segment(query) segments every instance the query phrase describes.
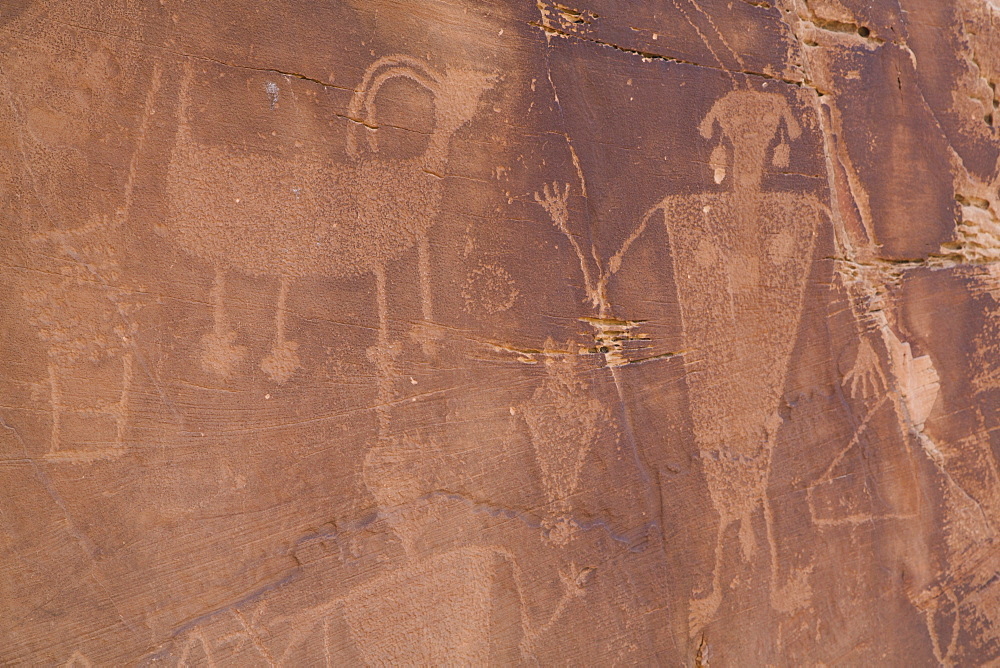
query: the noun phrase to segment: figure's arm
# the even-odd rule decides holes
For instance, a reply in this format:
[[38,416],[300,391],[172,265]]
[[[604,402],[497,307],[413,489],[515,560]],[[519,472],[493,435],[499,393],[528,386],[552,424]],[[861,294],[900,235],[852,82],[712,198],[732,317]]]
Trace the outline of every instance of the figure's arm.
[[643,216],[638,227],[624,242],[618,252],[613,255],[609,261],[608,276],[612,275],[620,269],[624,257],[633,243],[644,233],[652,217],[658,212],[662,212],[665,217],[667,212],[666,205],[666,198],[648,210]]
[[506,561],[511,568],[514,578],[515,588],[518,594],[520,605],[522,633],[523,637],[520,646],[521,655],[526,658],[533,654],[535,641],[549,630],[563,614],[568,604],[574,599],[585,595],[585,586],[594,568],[585,567],[579,570],[573,562],[559,569],[559,577],[563,590],[562,595],[546,620],[532,630],[533,621],[530,617],[524,591],[522,575],[514,555],[506,548],[492,547],[491,550]]
[[859,303],[868,299],[861,293],[868,282],[862,278],[854,285],[850,284],[840,272],[836,272],[838,280],[844,288],[850,308],[851,320],[856,332],[857,348],[854,360],[850,368],[843,376],[842,383],[848,390],[851,397],[865,399],[873,397],[888,387],[887,382],[872,340],[876,334],[866,330],[864,326],[865,310],[859,307]]
[[[587,259],[580,246],[575,235],[570,231],[568,223],[569,215],[567,202],[570,192],[570,184],[564,184],[562,188],[556,183],[544,184],[541,193],[535,192],[535,201],[543,207],[549,215],[553,223],[566,237],[573,249],[579,261],[584,280],[585,290],[589,301],[596,307],[600,307],[603,303],[603,299],[597,285],[593,281]],[[598,271],[600,267],[598,262]]]

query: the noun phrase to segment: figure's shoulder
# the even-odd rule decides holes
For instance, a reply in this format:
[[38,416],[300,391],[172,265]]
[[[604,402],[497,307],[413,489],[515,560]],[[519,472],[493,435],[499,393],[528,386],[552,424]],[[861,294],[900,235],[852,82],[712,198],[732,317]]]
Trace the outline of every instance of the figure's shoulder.
[[777,203],[785,211],[799,216],[825,220],[831,218],[831,209],[812,193],[801,193],[782,191],[769,193],[772,201]]
[[714,193],[696,192],[694,193],[681,193],[665,197],[653,208],[652,213],[660,212],[667,229],[672,236],[700,230],[703,233],[714,228],[713,221],[726,218],[731,208],[730,196],[726,193]]
[[661,209],[666,213],[681,213],[685,214],[696,213],[703,213],[706,206],[710,209],[728,205],[727,193],[721,192],[683,192],[675,194],[667,195],[654,207]]

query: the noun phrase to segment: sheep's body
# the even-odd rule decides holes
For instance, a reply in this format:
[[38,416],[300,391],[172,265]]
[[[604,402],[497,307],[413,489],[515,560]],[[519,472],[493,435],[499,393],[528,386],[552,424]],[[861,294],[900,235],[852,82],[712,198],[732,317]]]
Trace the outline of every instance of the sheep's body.
[[175,147],[167,179],[170,238],[190,253],[220,268],[241,271],[252,275],[297,278],[312,276],[345,277],[369,272],[412,247],[432,223],[441,198],[441,179],[424,170],[420,159],[402,160],[361,159],[355,164],[300,160],[284,162],[221,148],[200,146],[183,137]]
[[[297,343],[284,338],[285,304],[292,280],[305,277],[348,277],[371,273],[375,279],[380,345],[387,345],[385,264],[417,245],[424,320],[431,321],[427,231],[439,210],[443,185],[439,173],[447,159],[451,136],[475,114],[480,95],[493,84],[495,76],[469,70],[436,71],[421,60],[399,54],[378,59],[368,68],[347,112],[351,118],[365,117],[366,127],[374,127],[375,99],[383,83],[398,77],[412,80],[435,94],[435,127],[423,156],[402,160],[378,158],[377,137],[371,132],[366,136],[368,152],[363,156],[354,135],[348,133],[347,162],[298,158],[285,159],[223,147],[203,145],[194,140],[189,123],[191,67],[187,66],[178,98],[178,128],[167,176],[168,220],[162,231],[188,252],[211,263],[217,271],[212,296],[214,304],[214,330],[204,337],[203,368],[227,377],[246,352],[226,323],[224,301],[226,271],[235,270],[255,276],[279,277],[274,346],[260,366],[278,384],[287,381],[299,366]],[[388,380],[380,384],[380,397],[387,402]]]

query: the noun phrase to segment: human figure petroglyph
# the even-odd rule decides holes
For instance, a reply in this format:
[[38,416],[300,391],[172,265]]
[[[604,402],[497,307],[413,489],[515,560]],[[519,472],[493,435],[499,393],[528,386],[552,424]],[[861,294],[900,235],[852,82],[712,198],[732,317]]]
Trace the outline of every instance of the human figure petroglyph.
[[[191,253],[214,264],[216,275],[213,296],[214,329],[204,339],[203,367],[222,376],[228,376],[245,354],[226,321],[224,279],[228,270],[279,278],[274,345],[260,366],[276,383],[286,383],[300,366],[296,342],[286,338],[288,292],[293,280],[310,276],[343,277],[374,274],[379,303],[384,302],[386,264],[417,245],[424,319],[431,320],[427,231],[438,213],[443,189],[443,173],[453,135],[475,116],[481,95],[493,85],[494,75],[470,69],[447,68],[441,72],[418,58],[396,55],[380,58],[369,66],[347,112],[356,125],[347,136],[348,163],[304,159],[276,159],[198,143],[192,134],[191,99],[192,66],[186,65],[179,96],[178,127],[167,179],[170,216],[164,232]],[[385,159],[378,156],[376,99],[383,84],[397,77],[413,81],[434,95],[435,126],[424,155],[408,159]],[[380,349],[386,344],[387,324],[380,308]],[[389,399],[384,381],[379,391],[383,402]],[[355,133],[364,131],[364,154]]]
[[[613,445],[618,439],[617,424],[600,400],[587,396],[584,386],[569,370],[570,360],[583,353],[600,354],[615,386],[620,405],[627,405],[619,368],[627,363],[626,346],[629,342],[644,341],[648,336],[635,331],[641,323],[614,317],[607,286],[620,269],[629,250],[641,235],[644,229],[638,226],[606,262],[602,261],[595,247],[591,246],[589,255],[584,252],[576,235],[570,228],[569,203],[571,188],[569,184],[547,183],[534,196],[535,201],[546,211],[556,229],[564,235],[578,260],[583,280],[586,301],[593,310],[590,314],[577,319],[592,328],[591,334],[594,345],[574,351],[566,350],[562,362],[547,356],[555,348],[550,341],[546,343],[546,379],[523,409],[524,417],[529,426],[536,457],[542,472],[542,483],[550,503],[550,517],[545,520],[546,538],[558,545],[565,545],[575,534],[575,526],[569,515],[568,497],[576,489],[586,455],[598,442],[602,434],[613,435],[608,442]],[[638,473],[645,482],[648,474],[635,440],[630,439],[632,453]],[[576,155],[570,144],[570,151],[580,179],[581,193],[586,197],[586,184]],[[592,416],[599,416],[605,423],[600,428]],[[627,427],[630,419],[626,412],[622,415]]]
[[682,319],[686,374],[696,441],[714,509],[719,515],[711,590],[690,603],[690,632],[695,637],[710,620],[722,602],[722,572],[727,530],[738,523],[742,559],[751,560],[757,547],[751,520],[761,509],[770,553],[771,603],[776,610],[792,610],[806,603],[808,596],[807,571],[798,572],[781,585],[768,482],[776,434],[782,420],[777,413],[797,332],[818,226],[827,216],[825,207],[813,196],[764,190],[762,181],[769,150],[774,164],[784,167],[790,159],[785,141],[798,139],[802,131],[783,95],[738,89],[717,100],[699,126],[701,136],[710,140],[720,127],[722,137],[712,156],[715,182],[730,184],[727,192],[668,196],[649,209],[640,225],[640,235],[655,214],[664,215]]
[[[88,460],[120,456],[124,450],[134,363],[133,341],[138,329],[133,317],[141,305],[132,290],[122,284],[122,269],[118,261],[114,226],[107,219],[71,230],[41,233],[28,240],[39,257],[47,258],[51,265],[47,283],[23,290],[23,297],[29,311],[29,321],[36,329],[36,334],[47,346],[47,384],[51,415],[50,443],[46,458],[52,460]],[[101,398],[87,398],[80,382],[92,383],[92,377],[80,379],[81,373],[94,374],[103,364],[121,364],[114,394]],[[107,431],[99,423],[110,420],[111,437],[105,437],[99,445],[82,445],[79,438],[66,438],[66,419],[81,421],[85,428],[75,430],[94,438]],[[76,390],[66,392],[71,384]]]
[[573,568],[562,574],[564,594],[544,626],[532,630],[522,578],[515,556],[504,547],[468,545],[423,558],[417,544],[431,536],[433,527],[442,522],[437,497],[427,495],[433,479],[441,474],[428,464],[434,453],[414,444],[381,440],[367,453],[364,470],[365,483],[375,497],[381,513],[401,542],[408,563],[349,594],[340,604],[353,637],[367,663],[380,665],[402,661],[428,665],[488,663],[489,656],[489,635],[492,581],[503,567],[511,571],[520,604],[523,653],[530,654],[534,640],[554,623],[570,600],[583,595],[586,573]]
[[[531,399],[520,406],[517,411],[527,425],[536,459],[540,469],[543,489],[549,502],[549,516],[543,522],[547,539],[558,546],[566,545],[576,532],[577,527],[570,515],[570,499],[577,491],[585,459],[603,435],[610,446],[618,439],[616,424],[609,411],[598,398],[588,397],[587,386],[579,376],[574,361],[575,355],[546,354],[542,358],[546,374],[545,380],[533,393]],[[556,347],[550,338],[545,347],[550,350]]]
[[46,348],[46,379],[35,385],[34,396],[47,394],[51,423],[46,461],[78,462],[119,457],[124,451],[136,350],[136,314],[142,305],[135,287],[127,284],[121,246],[131,213],[139,164],[160,79],[160,68],[155,65],[143,80],[148,82],[142,117],[132,137],[131,156],[126,169],[115,171],[112,165],[118,151],[127,156],[118,122],[112,131],[104,120],[109,108],[119,109],[130,82],[139,80],[136,62],[90,36],[63,40],[35,39],[40,48],[22,52],[46,75],[39,78],[12,77],[16,60],[4,64],[12,69],[0,73],[0,99],[9,110],[14,136],[23,162],[24,182],[38,208],[42,230],[25,238],[28,261],[36,280],[26,281],[21,291],[29,322]]
[[[495,639],[491,637],[497,586],[513,593],[518,604],[516,625],[522,637],[505,637],[500,640],[513,643],[522,660],[531,660],[536,644],[585,593],[594,569],[567,563],[557,572],[562,595],[549,605],[549,611],[539,620],[515,555],[504,546],[467,544],[434,549],[440,526],[456,527],[444,497],[436,491],[441,485],[441,449],[433,443],[418,444],[382,438],[367,453],[362,477],[378,503],[379,516],[397,537],[404,553],[402,562],[317,605],[286,614],[268,615],[266,599],[226,611],[183,633],[156,659],[172,659],[182,665],[196,654],[220,661],[247,651],[274,666],[300,665],[304,655],[328,666],[337,665],[335,646],[350,645],[357,658],[367,665],[487,665],[491,660]],[[456,507],[463,507],[463,501],[453,501]]]

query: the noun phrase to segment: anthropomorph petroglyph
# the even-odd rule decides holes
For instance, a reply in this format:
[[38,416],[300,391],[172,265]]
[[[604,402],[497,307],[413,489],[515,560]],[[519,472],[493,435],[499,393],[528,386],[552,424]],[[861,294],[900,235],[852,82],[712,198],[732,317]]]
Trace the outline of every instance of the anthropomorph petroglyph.
[[[603,436],[607,445],[613,445],[618,436],[615,423],[610,412],[599,399],[588,397],[587,384],[579,377],[575,360],[579,355],[545,354],[542,359],[546,373],[545,381],[534,392],[530,400],[521,405],[517,411],[527,424],[536,458],[541,472],[542,485],[549,503],[548,516],[543,522],[547,538],[556,545],[566,545],[572,538],[578,528],[570,516],[571,505],[570,498],[577,492],[585,459]],[[555,348],[551,338],[545,347],[550,350]]]
[[[118,457],[124,452],[135,359],[136,313],[142,305],[136,287],[128,285],[122,259],[128,256],[122,247],[135,196],[137,172],[162,74],[156,64],[144,79],[148,84],[141,119],[132,138],[131,157],[121,177],[98,185],[102,172],[91,152],[95,145],[110,145],[107,135],[101,137],[101,118],[120,101],[123,80],[137,80],[134,65],[102,44],[87,40],[73,49],[71,40],[57,42],[59,46],[34,53],[45,74],[37,81],[15,80],[0,72],[0,98],[16,123],[16,144],[20,152],[31,193],[45,215],[45,230],[27,236],[25,247],[34,279],[24,282],[21,294],[27,310],[27,320],[46,347],[45,380],[35,385],[33,396],[47,399],[51,419],[46,461],[78,462]],[[122,125],[115,123],[111,132],[119,133]]]
[[[569,184],[547,183],[533,198],[548,214],[554,226],[565,236],[579,263],[585,294],[585,302],[594,310],[577,320],[592,327],[593,345],[573,351],[557,352],[551,339],[546,344],[546,354],[542,357],[546,370],[546,379],[520,410],[530,430],[532,443],[542,475],[542,483],[549,501],[549,516],[544,522],[547,538],[557,545],[565,545],[573,537],[576,527],[569,514],[569,498],[576,490],[586,455],[606,436],[608,445],[614,445],[618,438],[617,425],[610,412],[598,398],[587,398],[586,387],[573,368],[573,359],[584,353],[600,354],[615,386],[621,406],[627,405],[619,369],[629,361],[625,353],[626,342],[646,339],[646,334],[636,334],[635,329],[642,323],[614,318],[608,295],[608,283],[620,269],[628,251],[642,233],[642,228],[636,228],[605,264],[593,246],[585,253],[576,235],[570,228],[569,203],[571,188]],[[582,193],[586,195],[586,183],[575,152],[570,144],[570,151],[577,169]],[[634,462],[642,478],[647,476],[641,457],[633,446]]]
[[[386,264],[417,245],[424,320],[431,321],[427,230],[438,214],[443,187],[442,177],[453,135],[475,116],[481,95],[493,85],[494,75],[470,69],[447,68],[441,72],[420,59],[399,55],[380,58],[368,67],[347,113],[357,123],[348,136],[349,163],[304,159],[277,159],[199,143],[193,134],[191,88],[194,72],[187,64],[179,96],[177,134],[167,178],[169,220],[163,232],[191,253],[212,263],[217,271],[212,296],[215,322],[213,331],[204,338],[203,367],[225,377],[245,355],[225,317],[225,272],[232,270],[279,279],[273,348],[260,366],[276,383],[286,383],[300,366],[296,342],[286,338],[286,302],[292,280],[309,276],[345,277],[374,273],[380,304],[384,302]],[[378,157],[376,99],[384,83],[396,78],[409,79],[434,95],[435,126],[424,155],[403,160]],[[387,344],[385,313],[380,307],[380,350]],[[363,131],[368,153],[362,151],[354,133]]]
[[427,556],[427,550],[418,545],[433,536],[433,529],[442,521],[439,496],[433,493],[432,479],[441,475],[440,462],[435,470],[435,449],[381,439],[365,456],[364,479],[379,505],[379,512],[401,540],[407,562],[338,599],[301,614],[303,621],[285,649],[285,656],[312,633],[327,616],[338,612],[344,617],[351,636],[365,662],[371,665],[393,665],[401,662],[425,665],[483,665],[490,660],[490,634],[493,580],[507,572],[517,593],[521,618],[521,655],[530,657],[535,639],[551,627],[572,600],[582,596],[590,569],[578,569],[571,564],[560,574],[565,592],[546,621],[538,627],[533,626],[524,588],[525,583],[513,553],[500,546],[465,545]]
[[[133,340],[137,331],[134,315],[140,305],[133,292],[123,285],[116,249],[118,238],[107,220],[71,230],[40,233],[29,241],[38,258],[46,258],[45,275],[49,280],[24,290],[23,297],[29,312],[29,321],[47,347],[47,384],[51,415],[50,443],[46,458],[53,460],[86,460],[119,456],[124,450],[134,359]],[[94,380],[106,373],[110,364],[116,368],[106,385],[114,390],[106,396],[93,396]]]
[[[585,596],[593,569],[569,563],[557,570],[561,597],[544,605],[549,609],[542,615],[514,554],[503,546],[462,543],[433,547],[441,539],[440,526],[456,527],[455,510],[469,512],[466,502],[439,491],[444,473],[441,448],[432,443],[421,444],[380,439],[365,456],[364,481],[378,503],[378,514],[399,540],[404,555],[397,564],[316,605],[283,614],[268,614],[266,600],[247,605],[247,612],[229,608],[184,633],[161,655],[175,659],[179,665],[195,654],[221,659],[246,651],[276,666],[302,665],[304,661],[329,666],[338,665],[337,648],[344,649],[367,665],[486,665],[495,660],[499,646],[512,645],[501,652],[513,660],[532,661],[537,640],[551,629],[575,602]],[[499,589],[511,595],[510,607],[496,609]],[[498,638],[496,628],[505,629]]]
[[795,573],[791,582],[782,584],[767,488],[776,433],[781,421],[778,410],[797,330],[818,227],[828,214],[813,196],[764,190],[762,182],[769,151],[775,164],[786,165],[789,157],[783,138],[771,152],[777,134],[794,141],[802,132],[783,95],[738,89],[717,100],[698,128],[706,140],[715,137],[718,126],[722,137],[714,153],[715,181],[729,184],[728,191],[665,197],[647,212],[639,229],[644,229],[655,214],[662,214],[666,226],[683,325],[686,377],[697,444],[714,509],[719,515],[711,590],[690,603],[690,632],[697,635],[721,604],[724,587],[722,573],[728,531],[733,524],[739,524],[739,546],[743,559],[753,558],[757,544],[751,521],[762,510],[770,553],[771,603],[776,610],[791,610],[805,603],[808,596],[807,572]]

